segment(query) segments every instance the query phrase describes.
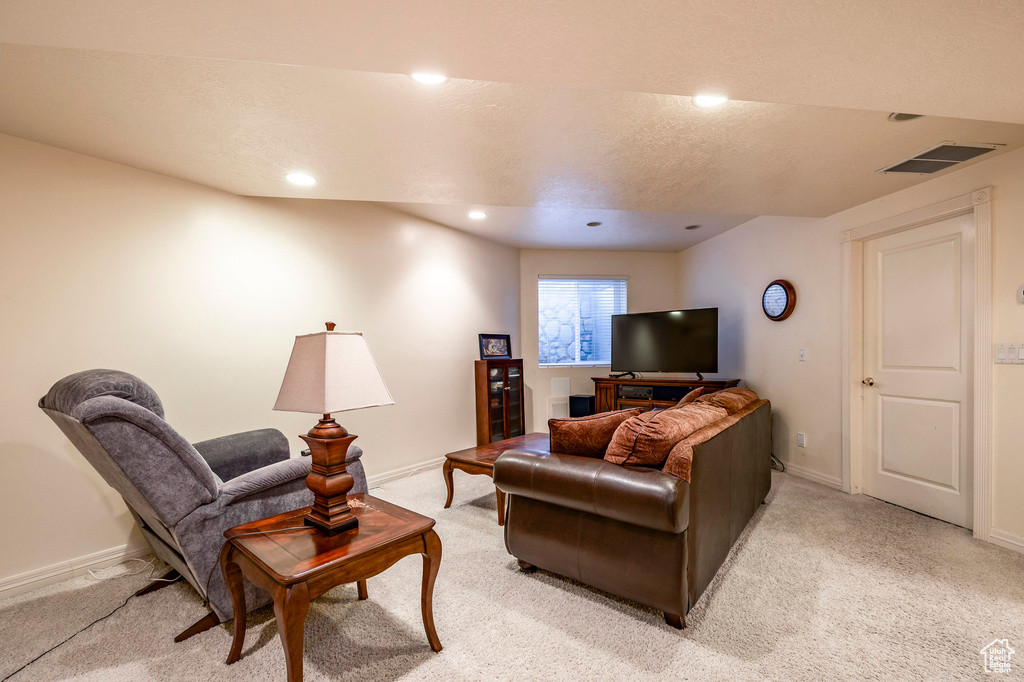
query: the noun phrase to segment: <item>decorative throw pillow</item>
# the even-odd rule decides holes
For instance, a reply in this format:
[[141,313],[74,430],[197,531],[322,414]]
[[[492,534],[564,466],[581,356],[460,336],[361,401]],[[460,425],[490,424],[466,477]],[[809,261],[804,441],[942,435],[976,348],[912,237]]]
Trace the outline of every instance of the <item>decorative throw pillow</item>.
[[692,390],[683,397],[674,407],[668,409],[673,409],[693,402],[704,393],[704,387],[699,387]]
[[550,436],[550,452],[597,458],[602,458],[609,443],[618,426],[626,420],[642,413],[641,407],[632,409],[623,410],[576,418],[552,419],[548,421]]
[[703,395],[696,399],[696,403],[704,403],[724,408],[729,414],[733,414],[751,403],[760,399],[758,395],[750,389],[737,387],[724,389],[710,394]]
[[671,449],[681,440],[697,430],[727,416],[726,410],[721,407],[697,401],[690,404],[670,409],[649,412],[626,420],[617,428],[605,453],[605,460],[616,464],[658,467],[663,465]]

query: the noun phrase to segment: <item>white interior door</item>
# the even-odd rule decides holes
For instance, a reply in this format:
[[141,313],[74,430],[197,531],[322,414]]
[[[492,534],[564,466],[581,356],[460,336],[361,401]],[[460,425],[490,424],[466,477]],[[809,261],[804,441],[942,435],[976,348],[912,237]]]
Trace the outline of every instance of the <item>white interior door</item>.
[[862,377],[864,406],[864,493],[970,529],[973,520],[972,409],[974,238],[973,217],[970,213],[864,242],[864,373]]

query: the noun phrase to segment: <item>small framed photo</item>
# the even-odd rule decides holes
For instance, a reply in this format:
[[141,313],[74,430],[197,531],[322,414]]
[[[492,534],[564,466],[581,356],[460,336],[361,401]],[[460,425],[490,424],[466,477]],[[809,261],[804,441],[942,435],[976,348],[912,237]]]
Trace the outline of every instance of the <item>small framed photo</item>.
[[480,354],[481,360],[492,359],[511,359],[511,344],[510,335],[506,334],[483,334],[479,334]]

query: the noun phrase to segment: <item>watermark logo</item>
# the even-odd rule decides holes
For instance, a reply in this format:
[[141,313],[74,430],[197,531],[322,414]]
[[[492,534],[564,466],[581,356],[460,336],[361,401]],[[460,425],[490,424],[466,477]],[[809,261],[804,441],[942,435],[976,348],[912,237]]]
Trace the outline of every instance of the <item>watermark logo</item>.
[[987,673],[1009,673],[1011,670],[1011,664],[1010,660],[1015,652],[1010,645],[1008,639],[996,639],[979,651],[984,656],[984,671]]

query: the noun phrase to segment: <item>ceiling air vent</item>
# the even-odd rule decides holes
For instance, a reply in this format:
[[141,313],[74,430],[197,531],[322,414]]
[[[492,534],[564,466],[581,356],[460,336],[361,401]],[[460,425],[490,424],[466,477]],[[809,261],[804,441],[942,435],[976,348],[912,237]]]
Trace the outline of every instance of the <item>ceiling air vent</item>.
[[885,173],[931,174],[972,159],[996,149],[1003,145],[993,144],[960,144],[947,141],[890,166],[880,169],[876,172]]

